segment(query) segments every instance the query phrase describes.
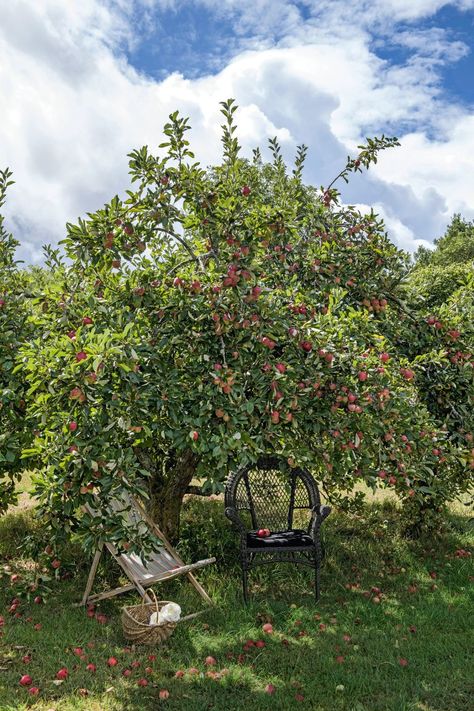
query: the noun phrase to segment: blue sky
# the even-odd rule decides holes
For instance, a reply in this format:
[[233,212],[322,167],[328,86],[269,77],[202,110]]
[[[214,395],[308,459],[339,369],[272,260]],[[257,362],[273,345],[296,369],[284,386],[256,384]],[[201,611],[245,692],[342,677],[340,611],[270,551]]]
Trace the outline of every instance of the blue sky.
[[[186,2],[173,7],[155,8],[144,22],[139,10],[135,16],[135,23],[142,28],[143,36],[134,47],[124,47],[129,62],[139,70],[158,80],[162,79],[171,72],[179,72],[189,78],[195,78],[223,68],[228,61],[244,46],[252,46],[252,41],[259,40],[259,33],[238,27],[238,18],[196,2]],[[414,29],[425,30],[441,28],[452,42],[462,42],[467,47],[466,54],[455,62],[448,62],[438,69],[444,91],[455,101],[474,105],[474,12],[462,10],[452,5],[446,5],[435,13],[415,22],[406,21],[396,24],[399,32],[409,32]],[[372,46],[379,56],[394,64],[405,63],[411,54],[408,48],[397,45],[396,36],[373,33]],[[286,36],[283,29],[277,25],[265,39],[268,47],[279,42]],[[311,15],[305,2],[294,2],[303,20],[309,20]]]
[[66,222],[95,209],[128,186],[127,152],[146,143],[155,151],[168,113],[177,109],[190,117],[194,150],[205,165],[220,159],[219,102],[233,95],[239,104],[239,137],[245,154],[276,134],[289,161],[302,141],[309,146],[305,180],[317,185],[325,184],[338,172],[345,159],[365,136],[386,133],[399,136],[403,147],[383,155],[375,169],[343,188],[343,199],[365,210],[372,206],[384,217],[391,238],[403,248],[411,251],[441,235],[455,211],[474,219],[474,0],[255,0],[247,3],[235,0],[83,0],[76,4],[58,0],[18,0],[3,7],[0,28],[0,91],[3,98],[0,164],[12,168],[16,180],[7,204],[7,222],[21,242],[20,256],[28,262],[41,262],[41,244],[62,239]]

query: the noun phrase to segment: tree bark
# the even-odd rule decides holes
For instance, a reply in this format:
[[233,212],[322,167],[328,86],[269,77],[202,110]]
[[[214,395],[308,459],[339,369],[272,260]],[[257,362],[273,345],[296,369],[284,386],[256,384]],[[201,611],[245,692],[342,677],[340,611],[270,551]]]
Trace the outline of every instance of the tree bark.
[[175,542],[179,539],[180,516],[184,496],[191,481],[194,476],[200,458],[190,450],[180,453],[170,453],[164,458],[162,453],[154,453],[148,450],[141,450],[136,452],[137,456],[142,464],[151,472],[152,476],[149,481],[148,491],[150,499],[148,505],[148,512],[151,517],[171,542]]

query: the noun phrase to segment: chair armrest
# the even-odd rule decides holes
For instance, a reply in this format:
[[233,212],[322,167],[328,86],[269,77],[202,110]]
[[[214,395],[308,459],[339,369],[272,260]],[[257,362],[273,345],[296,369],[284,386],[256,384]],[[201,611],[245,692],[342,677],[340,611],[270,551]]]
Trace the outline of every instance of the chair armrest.
[[326,518],[328,517],[332,510],[333,509],[329,506],[323,505],[318,505],[314,507],[313,506],[312,512],[316,517],[320,519],[320,524]]
[[315,541],[319,536],[319,530],[324,520],[328,517],[332,510],[331,507],[323,505],[318,505],[312,508],[312,516],[308,528],[308,532]]
[[233,507],[225,507],[225,513],[226,517],[230,519],[236,526],[239,530],[242,536],[246,535],[247,531],[235,508]]

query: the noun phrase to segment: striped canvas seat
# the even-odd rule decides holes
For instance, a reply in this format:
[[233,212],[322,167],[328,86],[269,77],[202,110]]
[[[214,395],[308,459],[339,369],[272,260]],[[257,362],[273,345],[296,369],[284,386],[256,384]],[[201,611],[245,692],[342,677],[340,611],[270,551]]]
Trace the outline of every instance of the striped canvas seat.
[[[108,507],[116,513],[121,513],[124,518],[124,523],[140,533],[152,531],[161,542],[161,547],[155,552],[151,553],[146,560],[134,553],[119,553],[111,542],[103,542],[97,550],[93,561],[86,588],[81,604],[87,604],[135,589],[145,598],[146,594],[145,588],[155,583],[161,582],[185,574],[202,597],[211,605],[212,601],[194,576],[192,571],[215,562],[215,558],[204,559],[192,564],[185,564],[158,527],[149,517],[141,505],[126,492],[122,492],[121,496],[110,501]],[[113,590],[94,595],[90,595],[100,557],[105,546],[130,580],[130,584],[124,585]],[[90,505],[86,505],[85,510],[92,515],[99,515]]]

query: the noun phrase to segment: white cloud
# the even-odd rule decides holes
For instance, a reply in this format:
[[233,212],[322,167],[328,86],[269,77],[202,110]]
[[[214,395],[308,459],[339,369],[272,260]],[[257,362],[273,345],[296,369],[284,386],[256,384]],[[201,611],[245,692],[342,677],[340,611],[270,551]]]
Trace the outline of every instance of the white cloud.
[[409,185],[415,194],[421,199],[429,189],[435,190],[439,196],[443,196],[446,204],[445,213],[461,212],[471,220],[474,216],[474,178],[472,169],[474,150],[474,115],[465,115],[461,113],[446,125],[445,136],[440,140],[429,139],[424,133],[412,133],[405,136],[401,148],[381,157],[379,164],[374,168],[374,174],[392,183],[399,185]]
[[[0,140],[0,165],[12,167],[16,181],[7,204],[9,223],[23,241],[22,256],[35,262],[40,244],[64,236],[64,223],[98,207],[128,185],[126,153],[146,143],[154,149],[160,141],[161,126],[174,108],[191,117],[193,144],[204,165],[219,158],[219,102],[233,95],[239,103],[239,136],[246,152],[277,134],[288,157],[293,155],[296,145],[303,142],[310,146],[306,177],[315,184],[328,183],[363,136],[406,127],[402,147],[382,157],[371,177],[357,178],[343,194],[348,201],[377,204],[395,238],[406,249],[414,249],[419,241],[438,237],[455,209],[470,214],[474,180],[467,158],[473,154],[474,116],[442,102],[435,63],[455,59],[466,51],[464,46],[452,43],[443,31],[426,34],[405,30],[398,40],[413,49],[416,56],[402,66],[393,66],[377,57],[365,27],[368,17],[384,23],[389,14],[410,21],[447,3],[425,0],[413,4],[399,0],[379,1],[353,0],[350,7],[357,12],[347,17],[348,1],[305,2],[309,17],[304,20],[293,3],[260,1],[253,4],[262,38],[281,21],[286,35],[272,48],[241,52],[217,74],[191,80],[174,73],[159,83],[139,73],[128,64],[120,48],[139,42],[133,19],[141,8],[150,24],[152,8],[176,6],[169,0],[102,1],[82,0],[78,5],[54,0],[18,0],[2,9],[0,32],[0,91],[3,98]],[[223,0],[219,11],[237,14],[244,33],[250,5]],[[474,6],[474,0],[456,3],[467,9]],[[329,32],[337,19],[340,34]],[[200,0],[210,7],[215,0]],[[316,14],[326,20],[316,23]]]

